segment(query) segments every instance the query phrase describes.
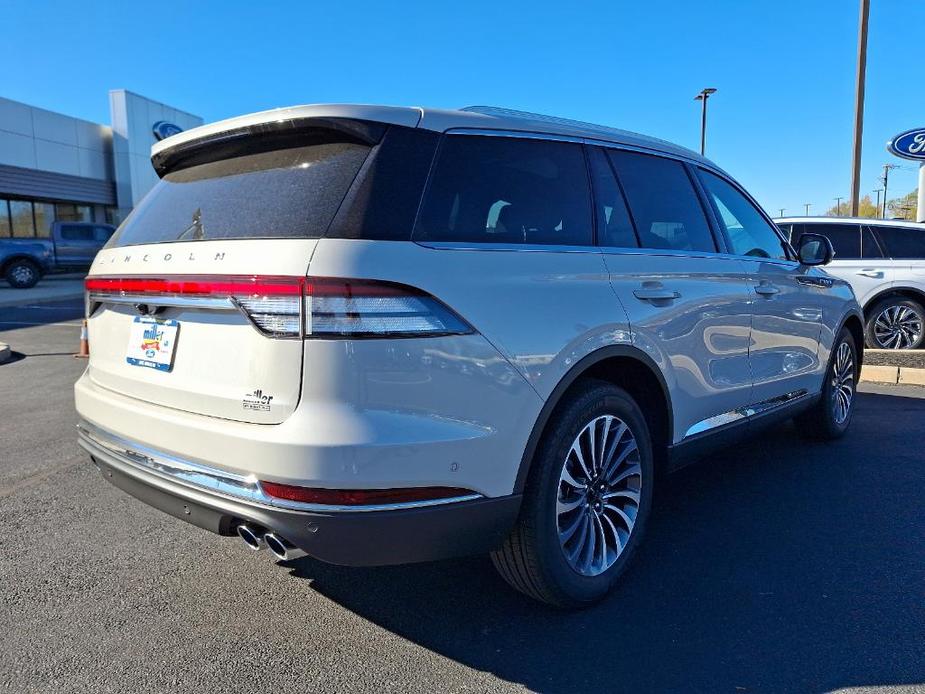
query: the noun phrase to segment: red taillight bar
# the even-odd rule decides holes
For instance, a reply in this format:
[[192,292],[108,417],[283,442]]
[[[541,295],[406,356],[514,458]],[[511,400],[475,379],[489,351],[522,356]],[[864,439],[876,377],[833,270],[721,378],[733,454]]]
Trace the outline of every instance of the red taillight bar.
[[141,277],[94,277],[85,279],[85,289],[90,292],[103,293],[196,295],[282,295],[289,296],[302,294],[306,281],[306,277],[268,276],[247,275],[243,276],[190,276],[163,278]]
[[157,278],[151,277],[92,277],[85,280],[86,291],[98,293],[200,295],[270,295],[347,296],[386,297],[424,294],[420,290],[386,282],[333,278],[247,275],[227,276],[185,276]]
[[271,497],[291,501],[329,505],[350,506],[378,505],[408,503],[465,497],[472,497],[475,493],[464,488],[434,487],[402,488],[357,490],[312,488],[261,481],[260,483],[265,493]]

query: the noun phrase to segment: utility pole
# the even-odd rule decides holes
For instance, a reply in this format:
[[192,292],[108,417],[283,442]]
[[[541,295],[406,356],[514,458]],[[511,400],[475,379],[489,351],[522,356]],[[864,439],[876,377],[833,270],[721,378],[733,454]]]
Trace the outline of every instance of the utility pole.
[[899,166],[895,164],[885,164],[883,167],[884,171],[882,179],[883,187],[883,204],[881,218],[886,219],[887,204],[888,194],[887,196],[889,172],[894,169],[899,168]]
[[805,216],[809,216],[809,209],[811,205],[811,203],[804,203],[805,211]]
[[855,118],[852,170],[851,207],[851,216],[858,216],[860,187],[861,153],[865,88],[867,43],[870,0],[860,0],[856,84]]
[[707,113],[707,101],[710,96],[718,90],[714,88],[704,88],[698,95],[694,97],[694,100],[700,100],[702,104],[701,123],[701,140],[700,151],[701,155],[705,155],[705,140]]
[[840,209],[842,197],[836,197],[834,198],[837,202],[836,207],[836,215],[834,216],[841,216],[841,209]]
[[883,189],[877,189],[872,192],[875,192],[877,197],[876,198],[876,209],[879,214],[880,208],[880,195],[883,191]]
[[779,213],[780,211],[779,217],[784,217],[785,208],[779,208]]

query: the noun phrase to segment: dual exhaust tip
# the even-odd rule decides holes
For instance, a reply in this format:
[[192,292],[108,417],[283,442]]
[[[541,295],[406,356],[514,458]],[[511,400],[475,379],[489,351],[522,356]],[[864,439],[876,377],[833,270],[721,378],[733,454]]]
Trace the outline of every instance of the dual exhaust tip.
[[272,532],[267,532],[257,527],[245,524],[237,525],[237,533],[249,549],[257,551],[267,547],[274,556],[283,561],[291,561],[307,555],[305,552],[277,534]]

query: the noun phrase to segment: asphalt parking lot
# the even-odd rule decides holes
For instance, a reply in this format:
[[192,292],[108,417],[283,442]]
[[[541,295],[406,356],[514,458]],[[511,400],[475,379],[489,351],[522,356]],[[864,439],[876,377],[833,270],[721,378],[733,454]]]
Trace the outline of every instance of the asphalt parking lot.
[[619,591],[599,607],[571,615],[544,608],[509,590],[485,558],[379,569],[344,569],[307,559],[278,564],[265,552],[249,553],[237,539],[220,538],[156,512],[105,483],[76,444],[71,386],[86,364],[71,356],[77,347],[81,301],[0,308],[0,340],[11,344],[15,357],[0,370],[0,689],[13,692],[219,692],[541,691],[818,692],[843,689],[900,692],[925,690],[925,388],[863,386],[850,435],[833,445],[807,444],[790,425],[675,474],[661,488],[647,539]]

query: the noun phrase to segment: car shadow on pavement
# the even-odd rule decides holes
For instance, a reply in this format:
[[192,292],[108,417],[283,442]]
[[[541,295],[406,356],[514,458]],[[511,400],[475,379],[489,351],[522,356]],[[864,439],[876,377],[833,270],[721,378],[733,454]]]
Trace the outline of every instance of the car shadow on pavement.
[[851,686],[925,684],[925,518],[921,512],[925,489],[924,399],[860,393],[851,433],[833,444],[807,443],[790,423],[770,430],[751,441],[680,471],[662,483],[646,540],[616,592],[602,604],[582,612],[562,612],[536,604],[507,588],[486,558],[373,569],[347,569],[305,559],[288,564],[293,576],[311,580],[314,589],[367,620],[447,658],[540,692],[615,691],[822,691]]

